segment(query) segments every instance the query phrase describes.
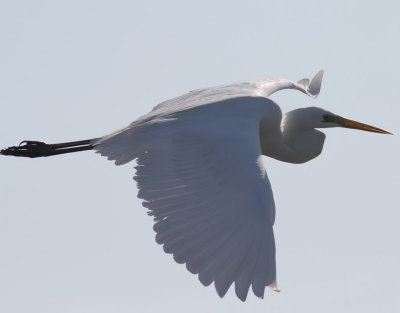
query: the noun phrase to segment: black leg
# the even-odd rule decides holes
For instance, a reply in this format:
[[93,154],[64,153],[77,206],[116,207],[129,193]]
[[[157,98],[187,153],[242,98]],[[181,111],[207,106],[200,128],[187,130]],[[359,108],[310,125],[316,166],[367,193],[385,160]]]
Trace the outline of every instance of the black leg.
[[35,141],[25,141],[21,142],[19,146],[15,146],[4,149],[0,151],[0,154],[4,155],[8,155],[22,157],[28,157],[33,158],[40,157],[44,157],[61,154],[83,151],[94,149],[90,142],[93,140],[85,140],[72,142],[53,144],[47,144],[43,142]]

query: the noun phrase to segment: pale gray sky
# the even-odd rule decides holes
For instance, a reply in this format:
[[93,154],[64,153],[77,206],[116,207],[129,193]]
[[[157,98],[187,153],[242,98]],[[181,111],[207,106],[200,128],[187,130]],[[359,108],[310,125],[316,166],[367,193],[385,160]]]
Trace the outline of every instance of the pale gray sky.
[[151,219],[136,197],[136,186],[132,180],[134,163],[119,167],[91,152],[40,159],[0,158],[0,312],[22,312],[244,312],[400,312],[400,247],[399,211],[400,107],[398,98],[400,42],[399,1],[208,1],[8,1],[0,3],[0,148],[14,145],[25,139],[59,142],[98,137],[125,126],[160,102],[193,89],[247,79],[277,77],[295,80],[313,76],[319,69],[326,69],[320,96],[315,101],[295,91],[283,91],[273,96],[284,111],[303,106],[320,106],[339,114],[389,130],[396,135],[390,136],[339,129],[326,130],[327,140],[322,156],[304,165],[292,165],[265,158],[265,163],[275,195],[277,218],[275,226],[279,294],[268,290],[263,301],[250,294],[246,303],[241,303],[231,290],[223,300],[218,297],[213,287],[204,288],[182,265],[177,264],[155,243]]

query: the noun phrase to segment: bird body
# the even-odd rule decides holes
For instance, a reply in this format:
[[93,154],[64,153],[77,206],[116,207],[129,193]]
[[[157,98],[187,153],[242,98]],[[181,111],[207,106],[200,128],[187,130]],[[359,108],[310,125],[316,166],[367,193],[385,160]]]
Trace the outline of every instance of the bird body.
[[136,179],[139,190],[138,196],[144,200],[143,205],[148,208],[155,221],[156,241],[164,246],[165,252],[172,253],[177,263],[186,263],[187,270],[198,275],[204,286],[214,282],[219,295],[223,296],[234,281],[237,296],[244,301],[251,285],[256,296],[263,297],[266,285],[277,291],[275,263],[275,245],[272,227],[275,219],[275,207],[271,187],[260,155],[264,154],[290,162],[298,162],[289,146],[276,140],[276,136],[282,136],[281,129],[282,112],[277,104],[267,97],[275,91],[285,88],[298,89],[311,96],[317,96],[322,75],[321,71],[315,80],[310,93],[307,83],[299,84],[285,80],[271,80],[247,82],[193,91],[180,97],[166,101],[157,106],[148,114],[141,117],[126,128],[93,141],[94,149],[119,165],[137,159]]
[[[319,94],[323,75],[323,71],[319,71],[310,84],[309,79],[303,79],[296,83],[285,79],[271,79],[248,81],[195,90],[181,96],[165,101],[154,107],[152,111],[132,122],[129,126],[104,137],[94,139],[93,144],[98,151],[104,151],[108,145],[123,138],[129,137],[128,134],[139,133],[155,124],[160,128],[164,126],[170,126],[169,122],[179,119],[180,121],[189,120],[191,117],[200,120],[202,116],[206,119],[203,122],[209,123],[210,119],[217,118],[220,125],[224,119],[231,117],[238,118],[248,116],[254,118],[254,122],[261,126],[267,132],[261,132],[261,136],[268,133],[270,129],[274,131],[279,132],[281,124],[282,113],[278,105],[268,98],[272,94],[277,91],[284,89],[296,89],[314,98]],[[117,164],[122,164],[124,160],[115,160]],[[109,160],[114,158],[110,155],[108,155]],[[115,155],[116,151],[112,151],[112,155]]]
[[137,164],[135,178],[139,190],[138,197],[144,200],[143,205],[154,219],[154,228],[157,242],[163,245],[164,251],[172,254],[176,262],[185,263],[188,270],[198,276],[201,283],[207,286],[214,282],[218,294],[223,297],[233,283],[238,297],[245,302],[250,286],[257,297],[264,297],[265,286],[277,290],[274,234],[275,206],[272,190],[263,163],[262,154],[284,162],[303,163],[313,159],[321,153],[326,136],[315,128],[340,127],[354,128],[381,133],[389,133],[378,128],[343,118],[328,111],[315,107],[298,109],[287,113],[283,120],[280,108],[275,102],[268,98],[272,93],[282,89],[295,89],[315,98],[320,90],[323,73],[321,70],[311,81],[305,79],[295,82],[281,79],[253,81],[196,90],[162,103],[127,127],[108,135],[90,140],[71,143],[48,145],[44,143],[27,141],[24,145],[1,150],[1,154],[8,155],[36,157],[92,149],[119,165],[135,160]]

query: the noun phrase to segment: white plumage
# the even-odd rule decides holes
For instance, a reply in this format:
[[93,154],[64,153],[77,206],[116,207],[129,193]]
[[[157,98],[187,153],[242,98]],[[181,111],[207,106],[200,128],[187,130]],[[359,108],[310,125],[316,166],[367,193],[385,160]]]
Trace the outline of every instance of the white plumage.
[[280,89],[296,89],[314,98],[319,94],[323,74],[321,70],[311,81],[304,79],[297,82],[281,79],[273,79],[245,82],[197,90],[164,102],[122,130],[100,138],[55,144],[48,144],[37,141],[23,141],[20,145],[1,150],[0,154],[34,158],[95,149],[99,153],[119,165],[135,160],[137,162],[135,179],[139,190],[138,197],[144,200],[143,204],[155,221],[156,241],[164,246],[165,252],[171,253],[177,263],[185,263],[188,271],[198,275],[200,281],[206,286],[214,282],[218,294],[223,297],[234,282],[236,295],[244,302],[251,286],[255,295],[262,298],[266,285],[277,291],[274,234],[275,205],[271,188],[262,160],[262,154],[284,162],[304,163],[318,156],[323,149],[325,134],[315,128],[345,127],[386,134],[391,134],[378,128],[350,120],[317,107],[301,108],[288,112],[282,122],[282,113],[278,105],[267,97]]
[[314,128],[339,127],[355,128],[380,133],[389,133],[378,128],[343,118],[328,111],[315,107],[299,109],[289,112],[282,124],[282,114],[278,105],[268,98],[272,93],[282,89],[297,89],[314,98],[319,94],[323,74],[321,70],[310,83],[307,78],[297,82],[280,79],[252,81],[197,90],[162,103],[124,129],[90,142],[98,152],[119,165],[136,159],[137,165],[135,178],[139,191],[138,197],[144,200],[143,205],[155,220],[156,241],[164,246],[164,251],[172,254],[177,263],[185,263],[188,270],[198,276],[200,281],[206,286],[214,282],[218,294],[222,297],[234,282],[237,297],[245,301],[250,285],[255,295],[262,298],[266,285],[277,291],[273,226],[275,217],[275,208],[272,191],[262,160],[262,154],[285,162],[300,163],[309,161],[321,153],[326,135]]
[[264,80],[196,90],[177,98],[166,101],[157,106],[148,114],[141,117],[126,128],[94,141],[97,151],[119,165],[137,159],[135,180],[139,189],[138,196],[144,200],[143,204],[155,220],[156,241],[164,246],[164,251],[172,254],[177,263],[185,263],[188,271],[199,275],[199,280],[206,286],[214,282],[218,295],[223,296],[234,281],[237,296],[244,301],[251,285],[256,296],[263,297],[266,285],[276,290],[275,246],[272,226],[275,218],[275,209],[272,191],[261,157],[260,134],[261,118],[274,119],[281,116],[279,107],[267,97],[274,92],[284,88],[297,89],[313,97],[318,96],[323,72],[320,71],[310,85],[306,79],[297,83],[286,80]]

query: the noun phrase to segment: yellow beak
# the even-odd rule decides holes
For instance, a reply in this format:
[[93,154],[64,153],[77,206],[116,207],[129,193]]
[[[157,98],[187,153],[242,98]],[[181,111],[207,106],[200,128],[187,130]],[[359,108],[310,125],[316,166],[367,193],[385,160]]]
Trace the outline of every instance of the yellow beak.
[[372,132],[384,134],[391,134],[392,136],[392,133],[386,131],[376,127],[365,124],[355,121],[338,116],[337,117],[336,123],[337,123],[343,127],[347,128],[358,129],[360,130]]

